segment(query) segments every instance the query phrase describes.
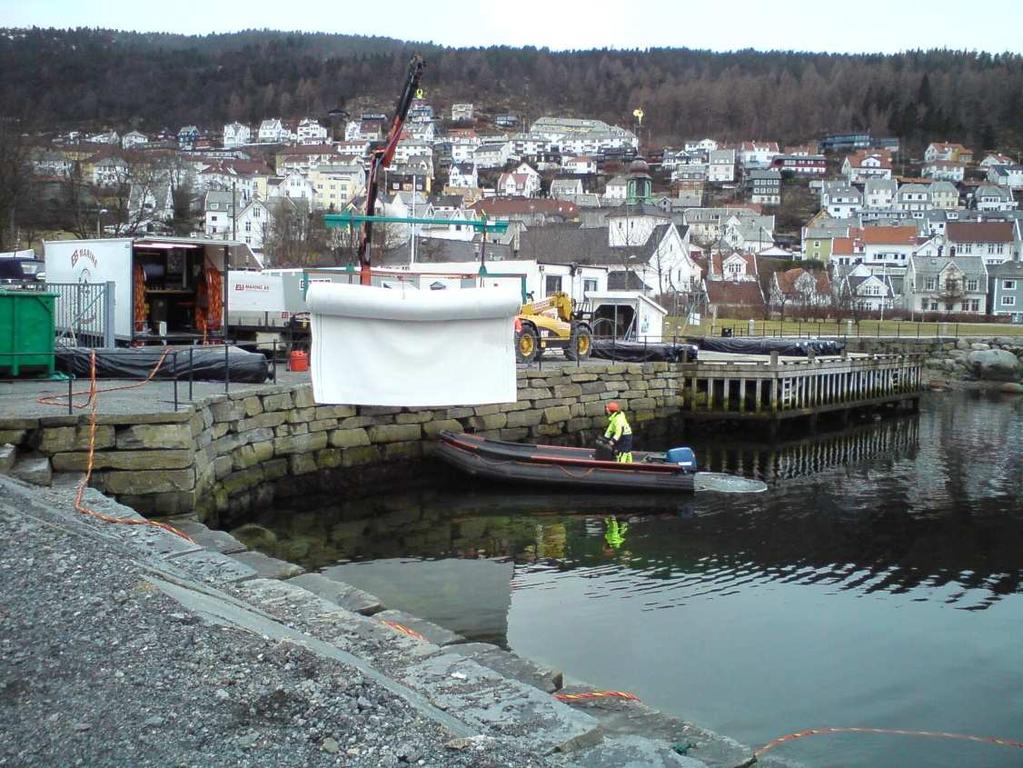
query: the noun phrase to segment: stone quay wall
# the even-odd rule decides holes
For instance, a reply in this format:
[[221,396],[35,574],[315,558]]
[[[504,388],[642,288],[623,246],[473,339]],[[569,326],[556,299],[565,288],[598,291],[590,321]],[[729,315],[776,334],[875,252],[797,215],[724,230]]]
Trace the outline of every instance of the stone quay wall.
[[938,337],[870,338],[864,337],[847,339],[847,350],[853,352],[900,354],[924,354],[924,380],[930,382],[969,380],[983,380],[1018,384],[1023,378],[1023,336],[1004,336],[1000,337]]
[[[147,515],[174,515],[196,512],[202,521],[237,517],[272,502],[276,495],[295,495],[314,490],[345,489],[371,478],[393,484],[401,472],[412,472],[443,430],[468,431],[507,441],[553,441],[579,439],[583,433],[602,431],[605,425],[604,403],[618,399],[639,432],[645,423],[678,415],[684,402],[675,366],[660,362],[636,364],[593,364],[518,371],[518,399],[515,403],[447,408],[398,408],[315,404],[310,385],[272,385],[199,399],[177,413],[97,416],[92,486]],[[53,472],[82,472],[87,467],[90,429],[86,414],[0,421],[0,440],[48,461]],[[146,396],[140,389],[140,411]]]

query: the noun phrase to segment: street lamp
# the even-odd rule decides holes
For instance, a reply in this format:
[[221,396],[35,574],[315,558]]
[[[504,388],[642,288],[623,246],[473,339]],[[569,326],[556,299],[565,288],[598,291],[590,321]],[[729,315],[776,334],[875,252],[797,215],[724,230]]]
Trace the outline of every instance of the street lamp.
[[102,208],[97,211],[97,221],[96,234],[97,238],[101,238],[100,220],[102,215],[109,213],[108,209]]

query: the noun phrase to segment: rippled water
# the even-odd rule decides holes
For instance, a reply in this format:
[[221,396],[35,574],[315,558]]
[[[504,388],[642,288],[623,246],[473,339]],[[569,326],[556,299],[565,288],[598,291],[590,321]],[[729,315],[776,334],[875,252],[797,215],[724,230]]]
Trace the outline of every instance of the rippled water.
[[[769,447],[705,437],[694,446],[709,469],[739,472],[769,481],[769,492],[752,496],[701,494],[686,498],[544,495],[472,487],[395,496],[314,511],[274,510],[258,519],[277,536],[276,553],[330,573],[379,595],[387,605],[404,608],[475,638],[497,642],[598,686],[632,691],[650,704],[756,746],[782,734],[815,726],[864,726],[961,732],[1023,739],[1023,399],[948,394],[925,397],[919,414]],[[816,766],[1020,766],[1020,749],[892,736],[821,736],[785,745],[772,753]]]

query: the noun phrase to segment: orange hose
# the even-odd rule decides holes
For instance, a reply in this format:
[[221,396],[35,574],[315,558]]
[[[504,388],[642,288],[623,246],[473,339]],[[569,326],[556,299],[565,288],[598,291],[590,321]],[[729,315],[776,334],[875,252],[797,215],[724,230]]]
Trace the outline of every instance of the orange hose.
[[782,736],[772,740],[754,752],[754,756],[758,757],[784,743],[811,736],[844,733],[903,735],[961,740],[1019,748],[1023,748],[1023,742],[1003,738],[978,736],[947,732],[925,731],[860,727],[824,727],[820,728],[812,728]]
[[554,698],[563,702],[568,702],[590,700],[596,700],[606,698],[616,698],[631,701],[639,701],[639,697],[629,692],[608,690],[606,691],[597,691],[574,693],[560,693],[554,694]]

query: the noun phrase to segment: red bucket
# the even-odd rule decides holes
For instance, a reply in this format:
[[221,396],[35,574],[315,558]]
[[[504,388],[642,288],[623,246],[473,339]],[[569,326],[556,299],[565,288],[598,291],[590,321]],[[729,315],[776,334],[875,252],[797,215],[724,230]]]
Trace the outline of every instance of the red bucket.
[[305,372],[309,370],[309,356],[307,352],[300,350],[294,350],[289,354],[288,366],[288,370],[295,372]]

